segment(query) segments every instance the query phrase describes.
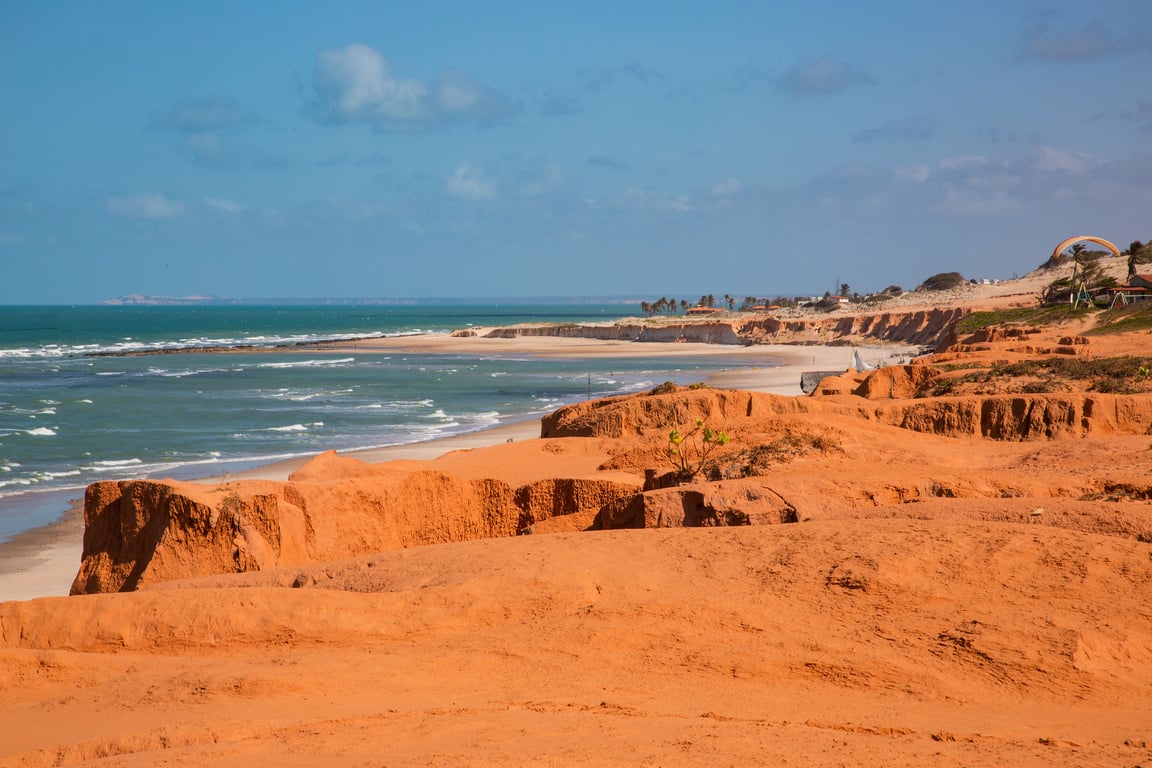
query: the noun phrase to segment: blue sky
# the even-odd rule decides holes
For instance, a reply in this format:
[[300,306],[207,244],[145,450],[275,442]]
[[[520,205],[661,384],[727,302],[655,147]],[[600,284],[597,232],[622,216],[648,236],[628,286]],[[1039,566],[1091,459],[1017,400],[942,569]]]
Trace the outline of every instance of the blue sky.
[[89,303],[127,294],[237,297],[698,296],[704,293],[765,296],[822,293],[845,281],[861,293],[895,284],[910,288],[937,271],[1000,279],[1031,271],[1066,235],[1095,234],[1120,244],[1152,238],[1152,3],[1141,0],[1048,3],[815,0],[811,2],[455,3],[326,2],[0,2],[0,266],[0,303]]

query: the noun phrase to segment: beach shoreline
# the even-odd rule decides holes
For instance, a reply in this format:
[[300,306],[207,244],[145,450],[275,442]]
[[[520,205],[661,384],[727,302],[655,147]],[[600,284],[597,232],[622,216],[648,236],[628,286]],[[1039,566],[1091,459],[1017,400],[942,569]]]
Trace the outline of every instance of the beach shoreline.
[[[849,369],[852,348],[839,346],[735,345],[695,343],[650,343],[533,336],[503,339],[437,334],[422,334],[331,342],[307,347],[309,351],[368,354],[415,352],[430,354],[479,354],[600,359],[619,357],[671,358],[716,356],[719,368],[703,376],[704,383],[717,388],[740,389],[799,396],[801,371]],[[66,595],[81,560],[83,537],[83,498],[76,501],[52,524],[27,530],[0,544],[0,602]],[[530,418],[468,433],[419,442],[340,452],[366,462],[375,463],[404,459],[429,460],[454,450],[465,450],[539,437],[539,418]],[[311,455],[270,462],[226,475],[230,479],[286,481],[290,473],[316,456]],[[858,347],[868,361],[893,362],[915,354],[914,348],[895,345]],[[765,365],[733,368],[722,367],[725,360],[762,361]],[[192,481],[210,483],[219,482],[222,477],[215,473]]]

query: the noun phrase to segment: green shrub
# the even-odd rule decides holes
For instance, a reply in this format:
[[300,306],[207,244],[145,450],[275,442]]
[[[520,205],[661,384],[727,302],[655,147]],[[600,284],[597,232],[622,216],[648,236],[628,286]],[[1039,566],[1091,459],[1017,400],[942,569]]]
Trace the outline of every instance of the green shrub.
[[918,286],[917,291],[936,291],[952,289],[961,285],[965,282],[965,278],[958,272],[946,272],[936,274],[928,278]]
[[676,428],[670,431],[667,456],[674,468],[679,482],[690,482],[703,471],[708,470],[715,451],[728,443],[731,439],[726,432],[713,430],[705,425],[703,419],[697,419],[694,428],[682,435]]

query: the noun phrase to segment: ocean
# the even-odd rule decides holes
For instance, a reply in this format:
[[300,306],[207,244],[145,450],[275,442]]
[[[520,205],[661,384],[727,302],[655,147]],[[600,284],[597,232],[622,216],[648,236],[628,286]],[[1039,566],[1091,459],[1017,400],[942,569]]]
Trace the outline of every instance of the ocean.
[[[700,380],[707,371],[750,364],[735,358],[657,358],[565,359],[483,355],[322,353],[291,348],[297,343],[418,333],[446,333],[462,328],[534,322],[583,322],[638,314],[638,306],[573,304],[536,305],[511,303],[483,305],[345,305],[0,307],[0,542],[26,530],[54,522],[91,482],[107,479],[215,476],[286,458],[423,441],[535,418],[577,400],[640,391],[667,380],[686,383]],[[217,349],[252,345],[268,350],[222,352]],[[181,354],[106,355],[183,349]]]

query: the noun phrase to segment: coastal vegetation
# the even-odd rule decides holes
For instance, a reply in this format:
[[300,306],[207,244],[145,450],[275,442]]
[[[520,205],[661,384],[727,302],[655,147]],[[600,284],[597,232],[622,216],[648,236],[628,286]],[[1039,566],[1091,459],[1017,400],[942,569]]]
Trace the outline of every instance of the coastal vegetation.
[[706,425],[703,419],[697,418],[693,428],[682,434],[676,429],[669,431],[667,455],[674,468],[678,482],[684,483],[690,482],[703,472],[708,472],[717,450],[730,443],[730,437],[724,430],[714,430]]
[[1055,357],[1013,362],[999,362],[983,370],[971,371],[960,377],[935,381],[922,396],[937,396],[964,393],[969,394],[1012,393],[1035,394],[1068,392],[1078,390],[1101,393],[1120,394],[1134,394],[1152,391],[1152,358],[1127,356],[1093,359]]
[[1152,329],[1152,302],[1141,302],[1125,307],[1119,307],[1099,314],[1095,327],[1086,331],[1085,335],[1096,335],[1115,334]]
[[1062,305],[1011,308],[1000,310],[982,311],[970,313],[958,321],[955,329],[958,334],[970,334],[994,326],[1041,326],[1058,324],[1065,321],[1082,318],[1094,311],[1090,307],[1074,307],[1066,304]]
[[1020,307],[971,313],[960,319],[955,326],[956,333],[961,335],[974,333],[995,326],[1017,327],[1026,326],[1052,326],[1074,321],[1081,322],[1091,317],[1095,325],[1082,331],[1086,335],[1098,335],[1124,333],[1130,331],[1152,329],[1152,302],[1139,302],[1131,305],[1105,310],[1089,305],[1073,306],[1068,303],[1030,307]]
[[923,281],[916,289],[918,291],[932,291],[949,290],[957,287],[963,284],[965,279],[960,272],[942,272],[931,276]]

